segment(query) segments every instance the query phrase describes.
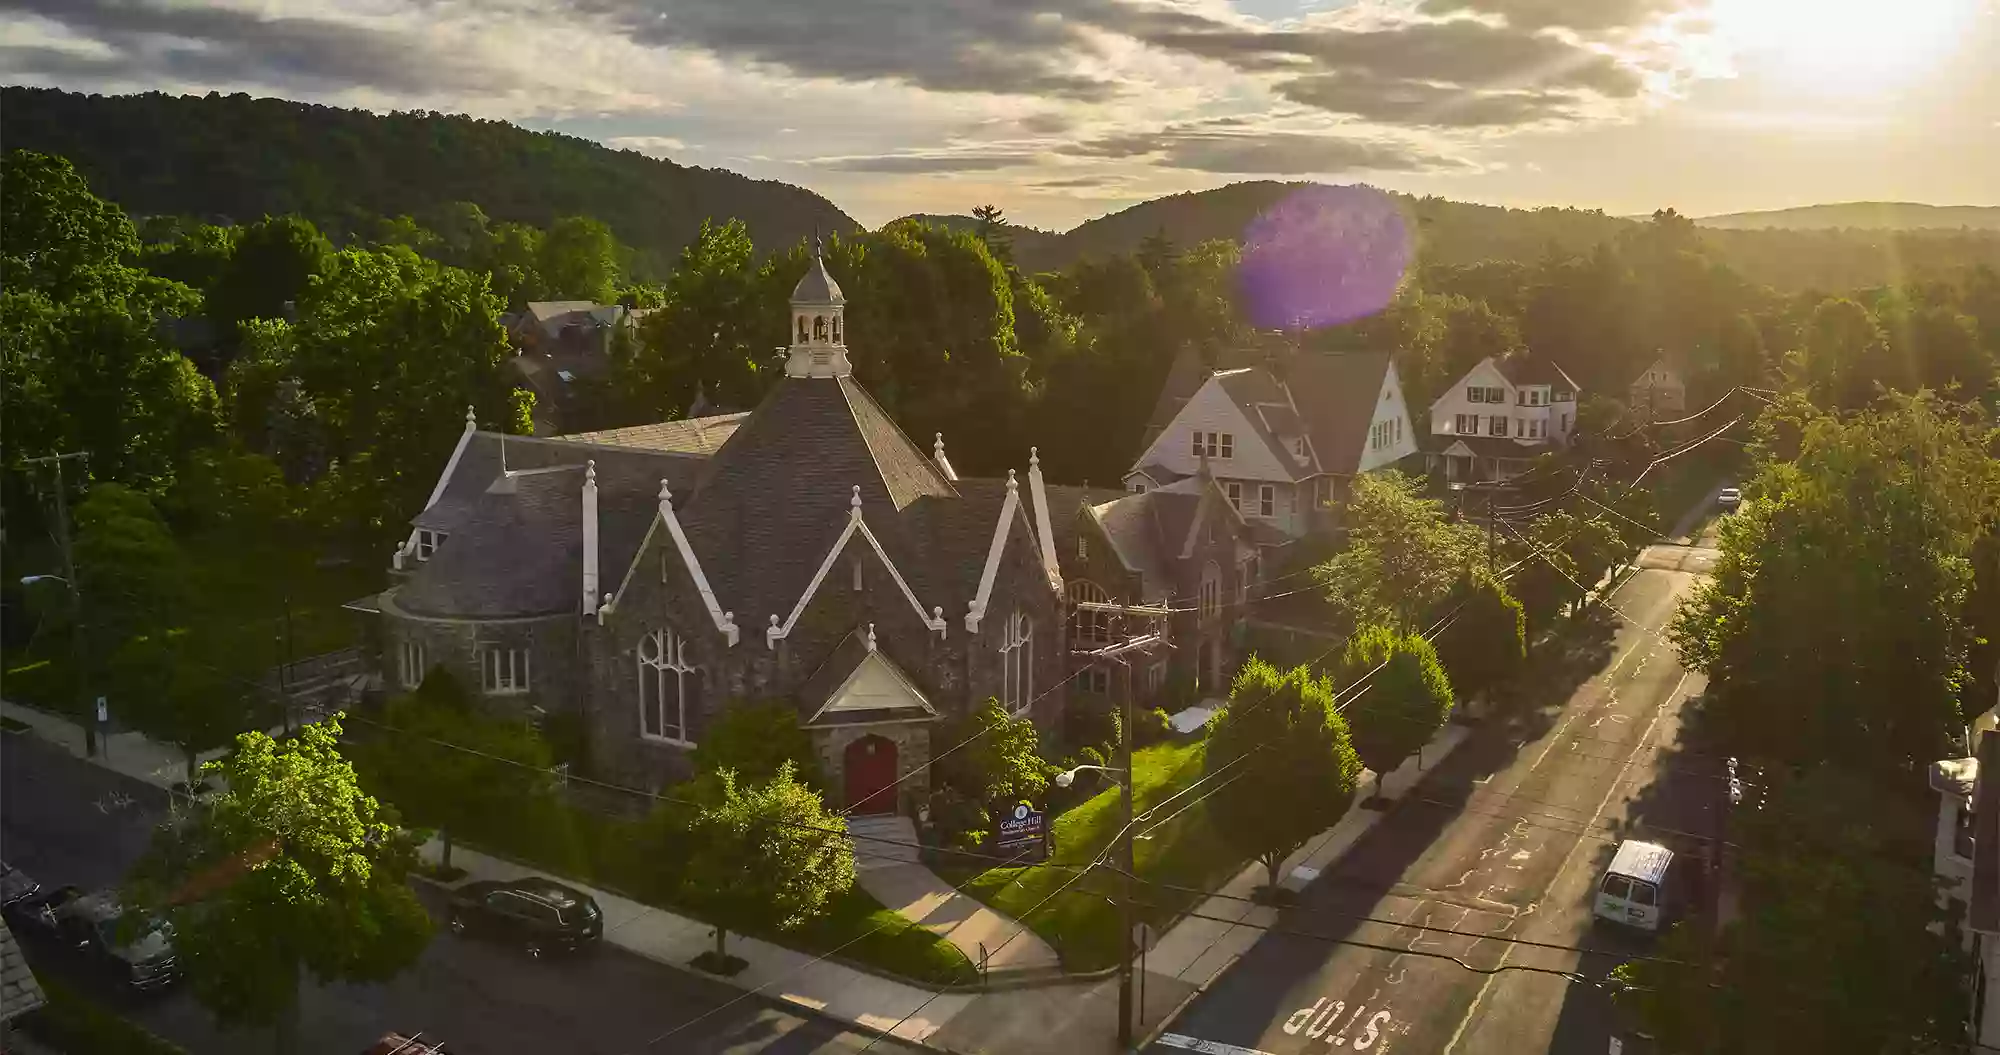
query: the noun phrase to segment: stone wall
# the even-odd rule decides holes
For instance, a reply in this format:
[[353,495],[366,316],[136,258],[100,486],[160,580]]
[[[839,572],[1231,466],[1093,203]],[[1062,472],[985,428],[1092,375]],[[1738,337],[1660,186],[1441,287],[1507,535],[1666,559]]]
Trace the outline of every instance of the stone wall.
[[[444,667],[473,696],[497,714],[529,714],[536,706],[552,713],[579,708],[584,697],[583,670],[578,651],[577,615],[566,614],[527,619],[488,620],[446,619],[412,615],[396,607],[393,592],[384,595],[379,635],[384,683],[390,692],[406,691],[401,682],[401,646],[411,640],[423,643],[427,668]],[[529,690],[523,693],[487,694],[482,689],[481,653],[489,648],[526,648],[529,655]]]

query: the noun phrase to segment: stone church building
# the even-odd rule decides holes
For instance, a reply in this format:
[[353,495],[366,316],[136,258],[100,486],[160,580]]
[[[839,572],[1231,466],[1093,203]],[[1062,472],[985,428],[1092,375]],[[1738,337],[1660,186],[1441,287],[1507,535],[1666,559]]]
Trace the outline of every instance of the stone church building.
[[[384,679],[411,688],[434,666],[447,668],[491,706],[533,715],[576,712],[587,730],[590,767],[602,779],[655,789],[689,774],[691,749],[732,701],[789,700],[814,742],[835,803],[862,812],[908,811],[927,792],[926,763],[936,723],[991,697],[1053,732],[1064,711],[1067,637],[1064,582],[1043,474],[1031,449],[1024,473],[1001,479],[959,478],[938,441],[926,455],[853,378],[845,341],[844,296],[817,256],[791,297],[791,344],[783,377],[754,411],[556,437],[519,437],[481,431],[471,419],[406,542],[394,553],[395,583],[378,598]],[[1072,538],[1079,496],[1065,492],[1056,519]]]

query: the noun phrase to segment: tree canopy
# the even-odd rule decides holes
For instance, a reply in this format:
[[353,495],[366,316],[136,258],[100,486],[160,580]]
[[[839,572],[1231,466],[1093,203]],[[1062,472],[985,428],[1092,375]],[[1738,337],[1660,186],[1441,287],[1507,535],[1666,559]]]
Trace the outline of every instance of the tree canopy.
[[1367,679],[1345,712],[1354,750],[1360,761],[1376,774],[1378,795],[1383,777],[1425,744],[1449,716],[1455,700],[1451,683],[1430,643],[1418,635],[1377,626],[1362,629],[1347,644],[1341,666],[1341,680],[1350,684]]
[[1234,848],[1265,865],[1271,889],[1279,887],[1281,862],[1310,838],[1332,826],[1349,809],[1361,765],[1350,742],[1347,724],[1335,709],[1331,684],[1302,666],[1285,673],[1254,656],[1236,674],[1227,705],[1211,719],[1204,764],[1207,774],[1220,775],[1209,807],[1219,835]]
[[685,866],[682,895],[716,924],[716,957],[726,957],[726,929],[771,923],[784,930],[799,927],[823,911],[831,900],[854,884],[854,856],[844,818],[825,809],[819,794],[798,781],[793,766],[787,761],[767,783],[740,783],[733,772],[721,771],[718,801],[702,811],[694,826],[693,847]]

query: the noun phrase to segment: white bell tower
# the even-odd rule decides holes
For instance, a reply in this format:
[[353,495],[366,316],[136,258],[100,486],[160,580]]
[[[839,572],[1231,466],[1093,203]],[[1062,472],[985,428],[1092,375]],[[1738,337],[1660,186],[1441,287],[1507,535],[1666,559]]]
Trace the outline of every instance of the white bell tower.
[[844,295],[825,269],[820,239],[815,235],[812,263],[791,295],[791,338],[786,374],[793,377],[844,377],[852,373],[844,343]]

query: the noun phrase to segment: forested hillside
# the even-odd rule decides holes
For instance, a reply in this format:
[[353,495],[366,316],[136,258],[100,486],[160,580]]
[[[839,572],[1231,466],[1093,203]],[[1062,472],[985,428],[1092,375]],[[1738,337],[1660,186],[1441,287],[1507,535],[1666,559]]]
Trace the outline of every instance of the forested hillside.
[[252,222],[266,215],[301,214],[338,241],[365,230],[375,217],[409,215],[436,228],[435,217],[456,202],[476,202],[492,220],[548,228],[562,216],[593,216],[640,254],[640,272],[657,270],[695,237],[705,220],[742,219],[761,245],[790,244],[818,229],[852,231],[859,225],[825,198],[803,188],[720,170],[688,167],[564,135],[530,131],[504,122],[425,112],[382,114],[249,96],[85,95],[50,89],[7,87],[0,90],[8,146],[66,157],[99,193],[136,217],[174,215],[227,224]]
[[1705,228],[1736,229],[1824,230],[1847,228],[1877,230],[1969,229],[2000,230],[2000,206],[1946,206],[1901,202],[1851,202],[1834,204],[1823,204],[1775,210],[1736,213],[1697,218],[1696,224]]

